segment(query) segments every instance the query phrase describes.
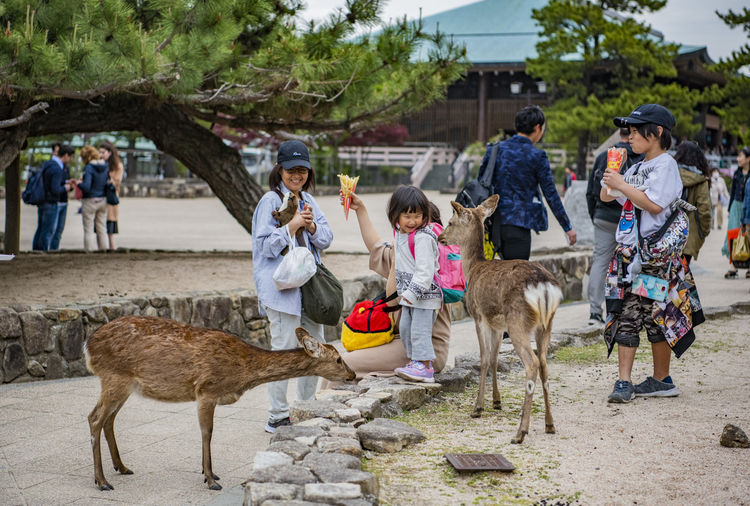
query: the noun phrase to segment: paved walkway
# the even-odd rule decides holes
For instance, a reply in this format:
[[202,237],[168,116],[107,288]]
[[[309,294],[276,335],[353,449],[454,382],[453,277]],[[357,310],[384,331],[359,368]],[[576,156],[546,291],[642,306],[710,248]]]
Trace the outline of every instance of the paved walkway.
[[[102,493],[94,487],[92,458],[87,417],[99,395],[98,379],[83,378],[0,386],[0,505],[101,504],[242,504],[242,495],[238,486],[251,472],[253,455],[268,445],[269,435],[262,431],[267,414],[267,398],[264,386],[249,391],[234,405],[217,407],[212,448],[215,472],[221,477],[222,492],[209,491],[201,481],[201,444],[195,404],[167,404],[132,396],[118,416],[115,430],[124,463],[136,473],[131,476],[122,476],[113,471],[106,443],[102,449],[105,474],[116,490]],[[123,199],[120,245],[128,247],[205,250],[216,249],[249,249],[249,238],[216,200]],[[719,254],[722,238],[717,232],[709,236],[694,269],[704,306],[720,306],[748,298],[749,281],[743,279],[730,281],[721,278],[727,262]],[[334,229],[336,240],[334,250],[342,251],[362,249],[354,216],[346,223],[336,198],[324,197],[319,200]],[[449,365],[456,354],[478,350],[472,321],[465,321],[453,324]],[[555,330],[581,326],[588,319],[588,306],[585,302],[564,305],[558,312],[554,324]],[[386,238],[388,230],[383,211],[388,195],[365,196],[379,231]],[[82,240],[74,202],[61,247],[79,248]],[[533,246],[561,247],[566,239],[552,218],[550,230],[533,238]],[[35,216],[24,205],[22,249],[29,249]],[[450,197],[431,193],[448,218]],[[0,217],[5,203],[0,201]]]

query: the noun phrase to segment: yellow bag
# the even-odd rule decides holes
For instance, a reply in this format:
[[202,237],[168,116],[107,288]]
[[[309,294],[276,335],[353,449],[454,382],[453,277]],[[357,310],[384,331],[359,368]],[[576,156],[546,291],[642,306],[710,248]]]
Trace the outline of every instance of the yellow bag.
[[745,261],[750,260],[750,242],[746,234],[740,232],[740,235],[733,241],[731,255],[732,260],[741,262]]
[[396,297],[395,293],[390,297],[385,299],[371,300],[364,301],[356,304],[351,313],[343,322],[341,338],[342,344],[347,351],[351,351],[378,346],[389,343],[394,339],[393,330],[393,323],[388,313],[397,310],[400,306],[388,307],[386,302]]

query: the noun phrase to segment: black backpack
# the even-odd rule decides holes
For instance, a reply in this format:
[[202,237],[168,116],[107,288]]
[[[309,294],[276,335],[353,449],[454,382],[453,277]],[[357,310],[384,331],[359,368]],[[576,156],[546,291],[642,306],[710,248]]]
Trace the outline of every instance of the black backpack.
[[43,177],[44,169],[40,169],[31,173],[31,175],[28,180],[27,185],[22,194],[22,199],[24,203],[31,205],[39,205],[45,202],[45,196],[46,198]]
[[[455,201],[464,207],[471,208],[475,208],[493,194],[492,185],[492,180],[496,167],[496,163],[499,146],[499,142],[489,145],[490,154],[487,164],[482,164],[479,170],[480,174],[484,170],[481,179],[478,178],[470,181],[460,190],[455,199]],[[499,222],[497,227],[493,226],[493,216],[488,217],[484,223],[486,240],[489,240],[492,244],[494,255],[500,256],[501,240],[499,226]]]

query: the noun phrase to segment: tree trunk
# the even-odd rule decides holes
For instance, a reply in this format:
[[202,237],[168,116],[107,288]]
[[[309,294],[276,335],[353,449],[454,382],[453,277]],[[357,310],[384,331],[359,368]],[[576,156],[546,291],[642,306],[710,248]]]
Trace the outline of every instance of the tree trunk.
[[6,196],[5,219],[4,252],[7,254],[18,254],[20,250],[20,213],[21,209],[20,188],[20,157],[16,156],[15,160],[12,162],[5,172],[5,192]]
[[74,132],[96,132],[124,130],[138,131],[154,142],[159,149],[177,158],[194,174],[206,181],[234,218],[251,234],[252,228],[252,215],[264,191],[250,176],[242,163],[239,153],[206,128],[197,123],[177,106],[152,103],[142,97],[120,95],[108,97],[95,108],[88,102],[65,99],[51,102],[48,114],[31,119],[29,136],[38,136]]

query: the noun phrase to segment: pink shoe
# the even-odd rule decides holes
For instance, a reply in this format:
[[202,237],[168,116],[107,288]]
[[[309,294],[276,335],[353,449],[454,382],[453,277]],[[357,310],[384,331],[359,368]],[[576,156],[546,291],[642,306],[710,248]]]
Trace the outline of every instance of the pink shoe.
[[429,368],[420,362],[411,360],[406,366],[395,369],[396,375],[402,378],[413,381],[430,383],[434,383],[434,370],[431,363]]

